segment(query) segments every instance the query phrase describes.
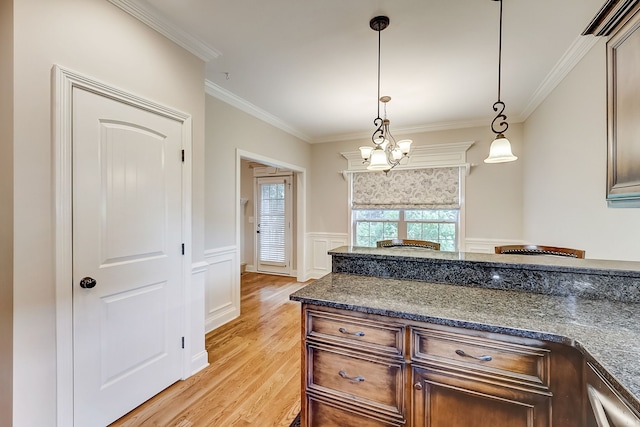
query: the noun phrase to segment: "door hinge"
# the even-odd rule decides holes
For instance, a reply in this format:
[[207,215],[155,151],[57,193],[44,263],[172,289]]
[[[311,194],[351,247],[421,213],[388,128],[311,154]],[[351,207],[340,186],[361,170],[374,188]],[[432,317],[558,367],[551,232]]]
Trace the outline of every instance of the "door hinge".
[[185,338],[183,337],[181,337],[181,346],[183,350],[185,347]]
[[181,246],[181,251],[182,255],[185,255],[185,245],[183,242]]
[[185,149],[181,150],[181,157],[183,163],[185,160],[185,150],[183,150]]

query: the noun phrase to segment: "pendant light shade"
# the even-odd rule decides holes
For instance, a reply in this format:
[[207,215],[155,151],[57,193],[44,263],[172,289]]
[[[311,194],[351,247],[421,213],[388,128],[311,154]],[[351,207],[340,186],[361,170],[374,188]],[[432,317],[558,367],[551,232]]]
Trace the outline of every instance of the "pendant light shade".
[[516,156],[512,154],[511,145],[508,139],[504,136],[504,132],[508,129],[507,117],[504,113],[505,105],[500,99],[501,91],[501,69],[502,47],[502,0],[495,0],[500,2],[499,25],[499,47],[498,70],[498,99],[493,105],[493,109],[497,114],[490,125],[492,130],[496,135],[496,139],[491,143],[489,156],[483,161],[486,163],[500,163],[518,160]]
[[511,147],[509,140],[505,138],[503,134],[498,134],[495,140],[491,143],[489,157],[484,160],[485,163],[500,163],[514,161],[518,158],[512,154]]

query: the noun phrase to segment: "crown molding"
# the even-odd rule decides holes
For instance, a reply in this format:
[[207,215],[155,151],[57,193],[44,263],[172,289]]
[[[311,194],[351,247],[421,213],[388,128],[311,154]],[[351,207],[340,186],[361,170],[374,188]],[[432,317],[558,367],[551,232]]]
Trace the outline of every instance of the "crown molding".
[[525,121],[529,116],[550,94],[569,73],[592,48],[599,40],[594,36],[578,36],[538,87],[532,96],[530,100],[520,115]]
[[[392,133],[396,136],[411,135],[418,133],[452,130],[466,128],[488,126],[492,119],[477,119],[479,120],[452,122],[445,122],[412,127],[400,128],[394,128]],[[373,131],[373,126],[372,131],[367,133],[362,132],[356,133],[344,134],[323,138],[314,139],[312,143],[321,143],[356,140],[370,139]],[[513,122],[518,124],[518,121]]]
[[246,113],[251,115],[308,143],[312,141],[309,136],[289,125],[282,120],[229,91],[214,83],[209,80],[205,80],[205,93],[235,107]]
[[156,9],[139,0],[109,0],[109,2],[123,10],[193,54],[206,62],[219,57],[221,53],[190,33],[181,29],[169,21]]

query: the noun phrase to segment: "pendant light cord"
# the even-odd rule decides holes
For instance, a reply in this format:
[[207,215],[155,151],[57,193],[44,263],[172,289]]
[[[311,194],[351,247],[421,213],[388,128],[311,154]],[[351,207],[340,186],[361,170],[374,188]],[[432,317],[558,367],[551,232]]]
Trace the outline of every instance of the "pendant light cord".
[[378,85],[377,86],[377,111],[378,109],[377,116],[379,119],[380,115],[380,90],[381,70],[380,72],[381,66],[381,30],[379,27],[377,30],[379,39],[378,42],[378,74],[377,81]]
[[502,47],[502,18],[503,12],[502,10],[503,4],[502,0],[499,0],[500,4],[499,21],[499,50],[498,73],[498,101],[502,100],[501,99],[501,67]]
[[500,2],[499,21],[499,47],[498,70],[498,91],[497,89],[498,100],[493,105],[493,109],[497,114],[491,124],[492,131],[497,135],[502,135],[508,128],[507,117],[504,113],[505,109],[505,104],[501,100],[501,75],[502,53],[502,38],[503,26],[502,22],[503,8],[503,0],[496,0]]

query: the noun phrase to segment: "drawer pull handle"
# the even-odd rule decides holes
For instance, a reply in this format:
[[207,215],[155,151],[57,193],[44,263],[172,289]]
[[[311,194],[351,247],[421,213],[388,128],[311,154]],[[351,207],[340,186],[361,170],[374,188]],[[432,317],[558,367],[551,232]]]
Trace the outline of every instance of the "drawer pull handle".
[[343,334],[353,335],[356,336],[361,337],[365,336],[365,333],[361,331],[354,332],[350,332],[348,331],[344,328],[339,328],[339,332]]
[[339,374],[342,378],[350,380],[356,382],[364,382],[365,380],[365,378],[361,376],[354,377],[350,377],[343,371],[339,371]]
[[417,390],[421,390],[423,389],[423,385],[419,382],[414,384],[414,389]]
[[467,357],[482,361],[491,361],[492,357],[488,355],[476,356],[470,355],[466,353],[462,350],[459,349],[454,352],[460,356]]

